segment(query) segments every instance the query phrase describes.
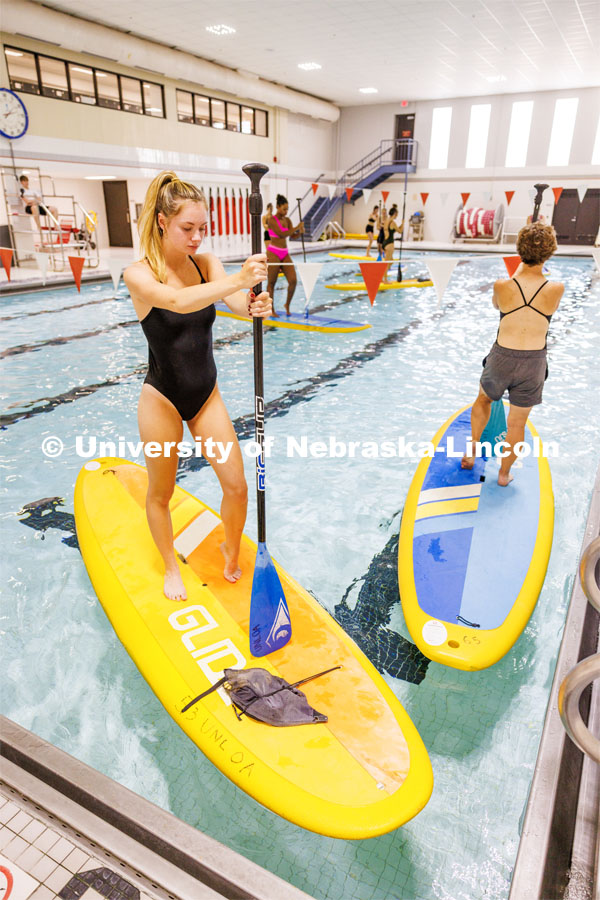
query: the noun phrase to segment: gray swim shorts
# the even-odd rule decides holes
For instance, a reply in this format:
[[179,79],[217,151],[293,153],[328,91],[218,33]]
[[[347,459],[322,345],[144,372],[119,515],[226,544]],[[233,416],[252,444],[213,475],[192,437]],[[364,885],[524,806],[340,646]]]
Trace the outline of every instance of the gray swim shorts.
[[544,381],[547,376],[546,349],[536,350],[519,350],[505,348],[495,343],[484,361],[484,368],[480,381],[481,386],[488,397],[492,400],[499,400],[508,389],[510,403],[515,406],[527,408],[541,403]]

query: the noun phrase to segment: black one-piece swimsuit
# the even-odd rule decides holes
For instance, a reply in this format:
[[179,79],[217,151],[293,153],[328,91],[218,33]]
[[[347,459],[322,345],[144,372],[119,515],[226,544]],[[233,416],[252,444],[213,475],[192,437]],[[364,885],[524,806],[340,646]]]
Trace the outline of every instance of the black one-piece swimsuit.
[[[203,309],[188,313],[179,313],[154,306],[141,322],[149,347],[148,372],[144,380],[170,401],[185,422],[194,418],[208,399],[216,384],[217,372],[212,349],[212,325],[216,317],[214,304]],[[200,275],[202,283],[206,283],[195,260],[190,257]]]

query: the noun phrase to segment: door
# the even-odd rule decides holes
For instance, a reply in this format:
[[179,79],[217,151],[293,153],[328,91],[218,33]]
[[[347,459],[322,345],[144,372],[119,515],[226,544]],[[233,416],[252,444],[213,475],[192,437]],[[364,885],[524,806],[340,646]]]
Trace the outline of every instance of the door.
[[558,202],[554,208],[552,223],[556,230],[558,244],[566,244],[593,245],[600,226],[600,189],[588,189],[581,203],[579,200],[578,193],[576,189],[564,189],[561,194]]
[[415,113],[395,115],[395,137],[396,141],[394,159],[395,162],[405,162],[410,163],[412,160],[412,144],[406,143],[408,139],[412,140],[414,136],[414,129]]
[[110,246],[119,247],[133,247],[129,208],[127,181],[103,181],[103,187]]

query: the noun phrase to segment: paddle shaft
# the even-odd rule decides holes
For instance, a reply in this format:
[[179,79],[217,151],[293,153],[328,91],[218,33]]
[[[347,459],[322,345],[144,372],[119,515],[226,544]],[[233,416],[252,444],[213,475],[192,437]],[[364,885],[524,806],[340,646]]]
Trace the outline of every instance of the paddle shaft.
[[400,236],[399,259],[397,274],[397,278],[398,282],[402,282],[402,254],[404,234],[407,188],[407,172],[405,172],[405,180],[403,196],[402,226]]
[[[306,262],[306,256],[305,245],[304,234],[301,230],[301,239],[303,254],[303,261]],[[299,220],[300,225],[302,221],[301,206],[301,198],[297,198]]]
[[[258,451],[256,462],[257,517],[258,543],[266,543],[265,473],[264,430],[264,389],[263,366],[263,330],[262,319],[253,317],[254,358],[255,427],[255,440]],[[249,198],[249,209],[251,221],[251,244],[252,254],[260,254],[262,241],[261,222],[263,203],[259,185],[262,178],[269,170],[267,166],[258,163],[244,165],[243,170],[252,183]],[[252,290],[256,296],[262,292],[262,284],[258,283]]]

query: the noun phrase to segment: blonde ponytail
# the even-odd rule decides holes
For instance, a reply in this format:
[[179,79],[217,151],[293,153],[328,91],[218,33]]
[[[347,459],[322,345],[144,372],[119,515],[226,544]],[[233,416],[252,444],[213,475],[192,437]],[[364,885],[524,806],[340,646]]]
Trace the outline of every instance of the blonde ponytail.
[[138,223],[142,258],[147,260],[158,281],[163,282],[166,276],[166,268],[162,245],[162,231],[158,223],[158,214],[162,213],[167,220],[177,213],[182,203],[189,200],[206,204],[206,199],[202,190],[194,185],[180,180],[174,172],[164,171],[154,178],[147,191]]

